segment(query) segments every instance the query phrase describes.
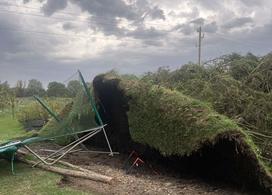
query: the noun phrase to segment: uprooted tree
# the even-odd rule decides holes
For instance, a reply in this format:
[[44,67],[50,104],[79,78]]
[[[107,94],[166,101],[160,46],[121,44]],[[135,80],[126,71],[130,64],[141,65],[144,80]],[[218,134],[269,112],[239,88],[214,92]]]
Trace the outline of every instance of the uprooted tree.
[[[255,62],[248,70],[241,70],[241,65],[235,68],[230,68],[233,61],[238,59],[241,64],[244,57],[233,55],[214,65],[205,67],[192,64],[186,65],[175,71],[161,69],[156,73],[150,73],[140,79],[128,75],[122,76],[113,73],[97,76],[93,82],[93,89],[102,119],[107,125],[107,132],[114,149],[127,152],[133,149],[139,149],[143,154],[148,152],[149,156],[160,153],[160,159],[168,159],[171,164],[179,168],[189,167],[204,175],[213,177],[252,187],[265,189],[271,192],[272,186],[272,179],[267,160],[272,156],[267,146],[272,143],[267,134],[271,132],[271,112],[272,108],[271,93],[261,88],[257,90],[251,85],[246,84],[252,78],[255,71],[260,72],[262,60],[267,58],[260,59],[251,55],[246,56]],[[93,126],[95,122],[95,117],[83,93],[79,93],[73,102],[67,105],[60,115],[64,121],[59,124],[51,120],[41,132],[47,134],[60,132],[68,128],[81,130]],[[92,144],[104,145],[98,135]],[[244,76],[239,80],[237,75]],[[235,70],[242,73],[236,74]],[[266,62],[266,67],[270,64]]]

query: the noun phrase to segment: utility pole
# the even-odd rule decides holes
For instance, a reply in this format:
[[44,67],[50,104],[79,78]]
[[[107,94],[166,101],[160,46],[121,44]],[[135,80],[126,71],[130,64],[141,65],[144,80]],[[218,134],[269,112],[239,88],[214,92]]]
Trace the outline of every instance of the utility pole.
[[198,64],[201,65],[201,48],[202,44],[201,43],[203,38],[204,40],[204,34],[202,32],[201,25],[198,30],[199,35],[198,39],[199,37],[198,44]]

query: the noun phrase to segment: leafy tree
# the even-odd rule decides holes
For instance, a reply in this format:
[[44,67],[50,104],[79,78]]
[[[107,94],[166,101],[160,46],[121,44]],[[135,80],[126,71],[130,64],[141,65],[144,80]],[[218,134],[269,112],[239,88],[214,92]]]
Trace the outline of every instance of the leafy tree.
[[67,97],[68,95],[69,94],[67,89],[64,84],[54,81],[55,82],[51,82],[48,84],[47,95],[50,97]]
[[8,97],[9,91],[10,90],[9,85],[7,81],[6,81],[3,83],[0,82],[0,109],[4,109],[6,106],[8,101]]
[[250,74],[245,82],[248,86],[255,90],[267,93],[272,93],[272,53],[270,53],[263,57],[263,58],[254,69]]
[[144,79],[151,81],[152,81],[153,84],[158,84],[167,83],[169,78],[170,78],[170,69],[169,71],[168,67],[160,67],[155,73],[149,72],[146,73],[143,78]]
[[255,68],[256,68],[258,61],[251,60],[246,58],[241,58],[243,59],[235,60],[230,63],[230,69],[229,67],[230,74],[233,78],[240,81],[246,79],[253,70]]
[[10,88],[8,82],[6,81],[7,82],[2,83],[2,85],[0,81],[0,109],[4,109],[9,107],[11,108],[13,119],[15,115],[15,113],[16,97],[14,88]]
[[230,62],[235,60],[239,60],[239,59],[243,58],[243,56],[237,53],[231,53],[233,54],[226,55],[224,59],[225,62]]
[[17,97],[25,97],[26,95],[26,83],[24,81],[20,80],[18,80],[16,84],[15,91],[16,98]]
[[250,60],[255,61],[259,61],[259,58],[253,54],[249,52],[250,53],[247,53],[245,57]]
[[35,79],[31,79],[31,81],[30,79],[27,87],[27,95],[30,96],[36,95],[43,96],[45,95],[45,91],[43,87],[41,82]]
[[77,95],[77,94],[81,89],[82,88],[80,82],[76,80],[73,80],[69,81],[69,82],[67,86],[67,90],[69,91],[69,96],[74,97]]

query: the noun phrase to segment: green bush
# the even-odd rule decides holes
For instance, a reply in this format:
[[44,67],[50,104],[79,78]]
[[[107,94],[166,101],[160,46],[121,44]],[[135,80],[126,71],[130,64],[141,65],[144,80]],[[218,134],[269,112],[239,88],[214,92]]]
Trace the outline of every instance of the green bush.
[[[19,104],[16,113],[16,117],[18,121],[24,125],[25,125],[29,122],[35,120],[39,120],[48,121],[51,116],[49,114],[37,101],[28,99],[26,100],[22,100]],[[56,113],[57,113],[63,108],[65,104],[70,101],[69,99],[61,98],[49,98],[51,99],[47,99],[46,102],[51,109]]]

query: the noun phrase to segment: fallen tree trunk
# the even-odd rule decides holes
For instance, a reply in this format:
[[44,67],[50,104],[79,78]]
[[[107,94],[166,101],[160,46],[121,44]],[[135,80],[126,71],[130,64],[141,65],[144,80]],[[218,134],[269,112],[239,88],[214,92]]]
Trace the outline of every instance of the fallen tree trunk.
[[[92,174],[98,174],[96,173],[95,172],[81,167],[70,163],[65,161],[60,160],[59,162],[58,160],[58,163],[71,168],[73,169],[77,169],[76,170]],[[48,160],[52,160],[52,161],[55,159],[49,158],[48,159]]]
[[[77,169],[76,170],[92,174],[98,174],[96,173],[95,172],[81,167],[70,163],[65,161],[60,160],[56,162],[67,167],[69,167],[73,169]],[[31,155],[32,154],[28,152],[30,151],[27,151],[19,149],[17,152],[17,154],[19,154],[23,156],[27,155]],[[56,159],[48,158],[48,160],[54,161]],[[36,164],[35,166],[37,166]]]
[[[65,176],[69,176],[81,178],[88,179],[101,182],[108,183],[112,183],[110,182],[114,179],[111,177],[110,177],[93,172],[89,171],[85,171],[86,169],[81,168],[82,171],[78,171],[72,170],[67,169],[58,167],[45,165],[41,164],[36,165],[36,166],[42,169],[52,172],[60,174]],[[36,164],[36,162],[19,157],[19,160],[25,163],[32,165]],[[74,168],[78,167],[74,165],[73,166]],[[68,164],[72,165],[69,163],[68,163]]]

